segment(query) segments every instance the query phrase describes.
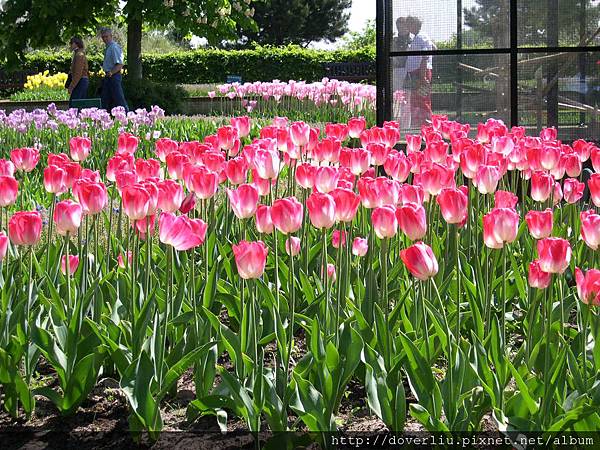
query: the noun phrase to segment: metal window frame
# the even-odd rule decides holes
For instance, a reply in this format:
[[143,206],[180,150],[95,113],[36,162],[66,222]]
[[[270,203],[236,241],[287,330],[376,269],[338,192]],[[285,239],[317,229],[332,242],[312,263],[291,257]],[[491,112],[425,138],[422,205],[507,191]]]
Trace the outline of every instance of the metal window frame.
[[[452,56],[475,55],[505,54],[510,56],[510,78],[509,82],[510,90],[510,126],[518,125],[518,54],[569,53],[600,52],[600,45],[580,46],[551,46],[519,47],[518,42],[518,0],[509,0],[509,47],[494,49],[487,48],[477,49],[462,49],[462,42],[457,42],[457,48],[451,49],[424,51],[391,51],[391,42],[393,34],[393,19],[392,0],[376,0],[376,28],[377,60],[376,64],[377,76],[377,120],[378,126],[382,126],[384,121],[391,120],[392,116],[392,85],[390,65],[391,58],[401,56]],[[557,0],[547,0],[549,5]],[[459,6],[463,4],[461,0],[457,0]]]

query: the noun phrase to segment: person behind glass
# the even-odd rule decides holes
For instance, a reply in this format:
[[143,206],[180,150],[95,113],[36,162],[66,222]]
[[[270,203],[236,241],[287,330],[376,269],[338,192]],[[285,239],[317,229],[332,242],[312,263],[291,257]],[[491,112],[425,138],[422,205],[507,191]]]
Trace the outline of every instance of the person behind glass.
[[[410,80],[412,86],[412,90],[410,99],[411,123],[412,127],[419,127],[432,117],[431,87],[432,77],[432,56],[411,56],[407,58],[406,68],[407,76]],[[437,50],[431,39],[421,32],[422,23],[420,19],[409,15],[406,19],[406,25],[408,30],[413,36],[409,49],[411,51],[426,51]]]
[[72,37],[70,40],[70,47],[73,52],[72,60],[69,75],[70,82],[66,87],[70,96],[69,101],[69,107],[73,107],[72,101],[78,99],[83,99],[87,98],[87,92],[89,84],[89,71],[87,58],[84,49],[84,44],[81,38],[77,37]]
[[[409,129],[411,120],[409,106],[410,102],[410,92],[406,87],[406,77],[407,73],[406,68],[407,56],[398,56],[393,58],[393,117],[399,121],[402,129]],[[411,42],[411,38],[406,23],[406,17],[398,17],[396,21],[396,26],[398,35],[393,39],[393,51],[407,51]]]
[[116,41],[113,41],[112,30],[108,28],[102,28],[100,31],[101,37],[106,46],[102,68],[105,73],[105,77],[103,78],[101,88],[102,92],[101,97],[102,107],[108,111],[117,106],[122,106],[128,112],[128,106],[124,94],[122,86],[122,76],[121,72],[123,68],[123,51]]

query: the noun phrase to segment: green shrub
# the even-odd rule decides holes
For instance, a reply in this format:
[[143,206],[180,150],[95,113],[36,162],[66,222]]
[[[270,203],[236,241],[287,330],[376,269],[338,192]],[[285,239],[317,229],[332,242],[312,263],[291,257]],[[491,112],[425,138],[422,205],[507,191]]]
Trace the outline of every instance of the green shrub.
[[[325,75],[323,64],[333,62],[362,62],[375,60],[375,52],[373,48],[357,50],[338,50],[334,51],[307,49],[296,46],[284,47],[257,47],[252,49],[234,50],[205,49],[164,54],[143,54],[142,61],[145,78],[157,82],[183,84],[208,83],[221,83],[225,81],[228,74],[240,75],[244,81],[270,81],[276,78],[285,81],[291,80],[320,81]],[[45,71],[56,72],[69,70],[71,59],[71,53],[53,53],[42,51],[36,51],[27,54],[24,70]],[[90,70],[96,72],[100,70],[102,55],[88,54]]]

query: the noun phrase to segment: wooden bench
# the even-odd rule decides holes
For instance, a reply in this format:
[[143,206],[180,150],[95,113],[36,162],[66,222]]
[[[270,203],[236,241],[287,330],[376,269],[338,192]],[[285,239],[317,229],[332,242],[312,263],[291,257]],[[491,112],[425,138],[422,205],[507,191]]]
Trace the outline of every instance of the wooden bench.
[[374,62],[337,62],[335,63],[326,63],[323,65],[325,76],[331,79],[336,79],[342,81],[346,81],[355,83],[359,83],[365,81],[371,82],[376,80],[376,67]]

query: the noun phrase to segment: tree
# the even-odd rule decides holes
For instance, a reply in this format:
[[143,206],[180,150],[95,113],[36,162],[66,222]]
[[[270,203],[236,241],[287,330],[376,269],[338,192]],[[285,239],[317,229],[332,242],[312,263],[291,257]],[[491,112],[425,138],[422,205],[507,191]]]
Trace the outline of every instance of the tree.
[[347,34],[343,37],[343,48],[350,50],[359,50],[368,47],[376,47],[376,25],[375,20],[368,20],[365,25],[362,31],[358,32],[353,31]]
[[333,41],[347,33],[350,14],[348,10],[351,6],[353,0],[264,0],[255,4],[256,9],[254,17],[258,29],[253,32],[245,32],[244,36],[247,43],[254,42],[261,44],[284,45],[289,44],[307,45],[313,42],[321,40]]
[[127,57],[128,77],[142,79],[141,52],[142,31],[145,24],[159,28],[172,26],[184,34],[192,33],[204,37],[211,43],[215,43],[224,38],[231,39],[235,38],[238,27],[251,29],[256,27],[251,17],[254,11],[251,7],[251,0],[110,0],[103,1],[91,0],[6,0],[0,12],[0,56],[8,65],[14,65],[23,59],[25,50],[65,42],[73,35],[88,32],[96,32],[100,25],[117,21],[123,21],[127,27]]

